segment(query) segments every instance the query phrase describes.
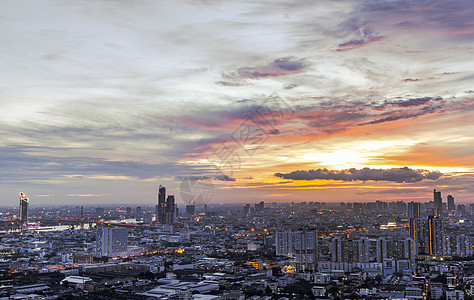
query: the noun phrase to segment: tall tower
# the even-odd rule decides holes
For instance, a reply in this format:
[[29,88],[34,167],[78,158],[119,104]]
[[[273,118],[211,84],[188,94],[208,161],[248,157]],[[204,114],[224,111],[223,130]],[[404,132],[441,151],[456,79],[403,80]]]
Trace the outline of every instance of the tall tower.
[[314,229],[310,229],[306,226],[301,230],[293,232],[294,244],[293,243],[294,249],[296,269],[299,271],[315,270],[317,266],[317,250],[318,240],[317,231]]
[[448,195],[447,198],[447,204],[448,210],[450,213],[455,210],[455,208],[454,197],[452,195]]
[[23,193],[20,192],[20,198],[19,213],[19,217],[21,224],[26,224],[28,220],[28,208],[29,200],[27,196]]
[[84,229],[84,223],[83,210],[83,206],[81,205],[80,217],[80,221],[81,229]]
[[434,194],[434,201],[435,211],[435,215],[439,217],[440,216],[442,215],[442,205],[443,207],[441,193],[440,191],[436,191],[436,189],[435,188],[433,192]]
[[445,255],[446,247],[446,243],[444,231],[444,219],[435,218],[432,216],[428,216],[429,243],[428,241],[429,249],[429,255]]
[[165,224],[166,220],[166,188],[160,184],[158,194],[158,202],[156,208],[156,219],[157,223]]
[[173,195],[168,195],[166,200],[165,209],[165,220],[164,224],[174,224],[175,218],[175,212],[176,208],[175,203],[175,196]]
[[413,202],[408,203],[408,216],[410,219],[419,218],[421,217],[421,203]]

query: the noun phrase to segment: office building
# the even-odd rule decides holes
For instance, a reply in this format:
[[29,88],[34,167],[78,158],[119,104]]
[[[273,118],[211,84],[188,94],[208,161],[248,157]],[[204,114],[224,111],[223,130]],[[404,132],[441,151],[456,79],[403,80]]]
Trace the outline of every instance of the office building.
[[186,209],[186,214],[190,216],[194,216],[195,214],[195,204],[193,203],[194,204],[190,204],[186,205],[185,211]]
[[440,191],[436,191],[436,189],[435,188],[433,192],[434,196],[433,201],[434,201],[435,211],[435,216],[440,217],[442,214],[443,210],[443,206],[441,193]]
[[413,201],[409,203],[408,204],[407,214],[410,219],[419,218],[421,218],[421,203],[413,202]]
[[160,184],[158,194],[158,203],[156,206],[156,222],[160,224],[167,224],[169,225],[174,224],[177,213],[176,212],[177,210],[175,202],[175,195],[170,195],[166,196],[166,188]]
[[101,207],[97,207],[95,210],[95,213],[96,217],[101,218],[103,218],[105,215],[105,209]]
[[160,185],[159,187],[157,201],[158,202],[156,206],[156,219],[157,223],[164,224],[165,224],[166,218],[166,189],[164,186]]
[[247,203],[246,205],[245,203],[244,210],[244,216],[246,217],[250,217],[251,215],[251,207],[249,203]]
[[152,224],[153,219],[152,214],[151,212],[145,212],[143,216],[143,223],[148,224]]
[[447,198],[447,208],[449,213],[451,213],[455,211],[455,207],[454,198],[452,195],[448,195]]
[[264,201],[262,201],[260,202],[255,204],[255,213],[261,214],[264,213],[265,209],[265,206]]
[[162,224],[174,224],[175,220],[176,205],[175,204],[175,196],[173,195],[168,195],[166,200],[165,211],[165,222]]
[[102,227],[97,230],[96,248],[96,252],[97,256],[113,256],[123,252],[127,252],[128,240],[128,230],[125,228],[116,228]]
[[29,199],[24,193],[20,193],[19,215],[19,219],[21,224],[26,224],[28,220],[28,211]]
[[136,209],[136,221],[138,222],[143,220],[143,213],[144,213],[142,208],[139,205]]

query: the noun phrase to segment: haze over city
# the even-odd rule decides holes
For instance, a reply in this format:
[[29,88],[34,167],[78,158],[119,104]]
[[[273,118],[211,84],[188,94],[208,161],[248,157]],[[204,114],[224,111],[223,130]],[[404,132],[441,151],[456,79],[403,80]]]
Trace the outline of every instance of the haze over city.
[[180,186],[189,179],[203,179],[212,186],[212,203],[280,202],[319,201],[323,202],[432,201],[434,188],[454,196],[457,204],[474,202],[474,111],[473,1],[278,1],[265,2],[243,1],[1,1],[0,8],[1,68],[0,109],[0,206],[18,205],[18,192],[26,192],[32,206],[55,204],[77,205],[155,203],[158,186],[162,183],[180,202]]

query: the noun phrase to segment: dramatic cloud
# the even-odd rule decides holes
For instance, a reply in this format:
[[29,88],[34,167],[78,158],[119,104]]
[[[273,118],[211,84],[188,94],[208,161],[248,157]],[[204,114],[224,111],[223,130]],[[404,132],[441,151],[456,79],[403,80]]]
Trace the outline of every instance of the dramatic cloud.
[[358,169],[353,168],[346,170],[335,170],[321,169],[304,171],[300,170],[289,173],[276,173],[275,176],[286,179],[299,180],[313,180],[317,179],[324,180],[359,181],[389,181],[401,183],[403,182],[407,183],[425,180],[436,180],[443,175],[441,173],[436,171],[432,172],[425,170],[414,170],[407,167],[402,168],[382,169],[375,169],[365,168],[357,170]]
[[[422,98],[416,98],[404,100],[403,100],[388,102],[392,105],[402,107],[418,106],[426,104],[430,101],[434,99],[430,97],[424,97]],[[439,98],[435,100],[441,100]]]
[[358,37],[347,42],[342,43],[338,45],[340,47],[336,50],[338,51],[344,51],[358,48],[370,43],[382,40],[385,37],[378,35],[374,35],[370,29],[361,29],[359,33],[358,32]]
[[243,84],[235,81],[240,81],[244,79],[256,79],[286,76],[301,73],[307,69],[308,65],[304,60],[294,60],[288,57],[277,59],[267,65],[263,65],[252,67],[243,67],[239,68],[236,72],[224,73],[223,77],[226,81],[219,81],[215,83],[226,86],[238,86]]
[[[235,188],[243,188],[248,199],[289,193],[284,188],[302,189],[279,199],[286,201],[313,200],[314,183],[303,188],[298,181],[277,185],[273,169],[287,175],[290,171],[328,168],[326,176],[333,177],[352,168],[387,168],[407,166],[417,173],[417,169],[440,170],[444,175],[434,182],[428,173],[407,175],[404,185],[391,181],[367,184],[327,181],[327,186],[357,186],[359,190],[442,186],[462,202],[470,200],[472,182],[450,172],[473,170],[473,47],[472,0],[446,1],[379,0],[303,1],[119,1],[97,0],[90,6],[88,1],[11,0],[0,2],[1,77],[4,88],[0,90],[0,204],[10,205],[20,187],[32,194],[57,196],[37,198],[54,203],[68,199],[51,199],[65,195],[112,194],[103,201],[127,203],[139,198],[154,203],[156,186],[163,183],[172,191],[183,175],[204,176],[230,188],[215,189],[219,201],[242,201],[241,193],[235,196]],[[230,149],[221,159],[239,157],[239,166],[228,178],[215,171],[211,158],[223,143]],[[338,201],[367,201],[371,194],[322,190],[320,195]],[[268,111],[257,111],[274,92],[288,104]],[[259,149],[249,156],[249,145],[256,141]],[[262,194],[259,182],[270,185]],[[24,14],[25,4],[32,13]]]

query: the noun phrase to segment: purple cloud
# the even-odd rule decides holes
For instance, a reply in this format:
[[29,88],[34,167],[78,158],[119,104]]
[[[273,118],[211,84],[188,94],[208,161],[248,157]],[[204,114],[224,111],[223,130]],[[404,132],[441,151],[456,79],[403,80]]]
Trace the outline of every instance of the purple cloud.
[[436,180],[444,174],[436,171],[432,172],[425,170],[414,170],[407,167],[402,168],[380,169],[363,168],[359,170],[354,168],[346,170],[329,170],[325,168],[324,169],[308,170],[307,171],[303,170],[294,171],[290,173],[276,173],[273,175],[284,179],[299,180],[313,180],[317,179],[324,180],[359,181],[389,181],[403,183],[418,182],[424,180]]
[[243,78],[256,79],[272,77],[285,76],[300,73],[304,71],[307,67],[307,64],[302,60],[292,60],[292,58],[280,58],[275,60],[271,63],[267,65],[263,65],[254,67],[244,67],[237,69],[237,75]]
[[385,36],[378,35],[374,35],[370,29],[364,29],[360,31],[359,36],[358,38],[350,40],[350,41],[342,43],[338,45],[340,47],[336,50],[338,51],[344,51],[358,48],[368,44],[374,42],[382,40]]

